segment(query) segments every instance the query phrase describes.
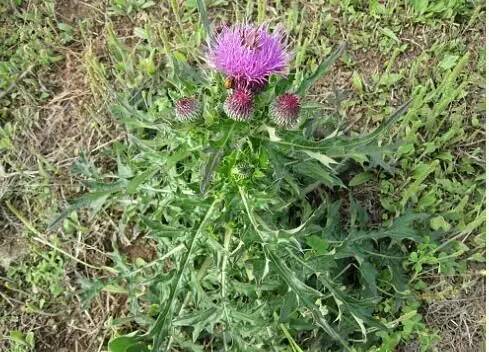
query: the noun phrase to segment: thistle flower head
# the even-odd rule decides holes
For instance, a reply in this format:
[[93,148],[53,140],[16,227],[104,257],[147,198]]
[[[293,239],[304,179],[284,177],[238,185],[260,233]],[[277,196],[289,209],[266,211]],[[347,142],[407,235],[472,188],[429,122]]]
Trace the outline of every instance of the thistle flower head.
[[300,97],[294,94],[286,93],[276,98],[271,107],[270,111],[270,115],[273,121],[279,126],[288,128],[294,126],[298,121],[300,109]]
[[289,58],[289,56],[284,47],[283,40],[283,33],[280,31],[269,32],[267,27],[264,25],[257,27],[244,24],[243,25],[223,26],[214,41],[209,50],[208,59],[209,63],[215,68],[235,80],[237,88],[243,88],[254,89],[258,84],[258,87],[265,85],[267,80],[270,75],[285,72]]
[[175,104],[175,115],[178,121],[188,121],[196,119],[201,116],[201,107],[199,102],[195,98],[189,97],[185,97],[177,100]]
[[239,88],[237,89],[233,89],[232,93],[228,95],[224,103],[223,108],[227,116],[234,120],[239,121],[247,121],[251,119],[253,115],[254,108],[253,107],[253,96],[251,92],[246,89]]
[[237,164],[231,169],[231,176],[234,181],[238,183],[241,183],[251,177],[254,171],[252,165],[249,164],[244,162],[241,162]]

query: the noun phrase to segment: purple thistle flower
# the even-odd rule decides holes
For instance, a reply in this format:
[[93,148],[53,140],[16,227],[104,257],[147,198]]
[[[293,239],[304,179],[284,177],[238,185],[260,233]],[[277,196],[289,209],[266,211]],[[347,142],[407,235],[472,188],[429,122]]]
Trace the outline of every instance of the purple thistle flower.
[[259,90],[265,86],[269,76],[273,74],[285,73],[289,59],[289,55],[286,51],[283,42],[283,32],[279,30],[269,33],[267,26],[263,25],[256,27],[244,24],[242,25],[225,26],[221,28],[209,50],[208,59],[209,63],[216,69],[235,81],[235,88],[247,88],[253,91]]
[[223,105],[223,109],[227,116],[234,120],[239,121],[247,121],[251,119],[254,111],[253,104],[253,95],[249,90],[245,89],[237,88],[239,89],[234,89],[232,93],[228,95]]
[[185,97],[177,100],[175,104],[175,115],[178,121],[188,121],[196,119],[201,116],[201,107],[199,102],[195,98],[189,97]]
[[270,111],[270,115],[273,121],[278,125],[282,127],[289,128],[294,126],[298,121],[300,109],[300,100],[299,96],[290,93],[286,93],[276,98],[271,107]]

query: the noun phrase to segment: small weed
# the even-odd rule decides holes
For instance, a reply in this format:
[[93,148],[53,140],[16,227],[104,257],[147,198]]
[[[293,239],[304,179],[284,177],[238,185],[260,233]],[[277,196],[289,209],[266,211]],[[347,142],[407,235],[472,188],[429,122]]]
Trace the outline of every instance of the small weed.
[[139,12],[139,11],[147,9],[155,5],[155,1],[143,0],[111,0],[111,4],[108,9],[108,13],[115,16],[128,15]]
[[6,352],[29,352],[34,351],[35,345],[34,336],[34,332],[29,332],[25,334],[20,331],[10,331],[9,337],[7,339],[10,343],[9,350]]

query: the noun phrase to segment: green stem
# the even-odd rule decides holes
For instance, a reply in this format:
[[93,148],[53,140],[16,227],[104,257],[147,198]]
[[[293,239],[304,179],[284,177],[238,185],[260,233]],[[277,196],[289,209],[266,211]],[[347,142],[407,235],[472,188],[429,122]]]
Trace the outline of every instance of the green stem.
[[282,330],[292,348],[294,352],[303,352],[303,351],[300,347],[295,341],[283,323],[280,323],[280,327]]
[[[225,231],[224,242],[223,244],[224,248],[224,252],[222,260],[220,282],[221,280],[221,297],[224,313],[227,319],[226,295],[226,270],[229,252],[229,247],[232,231],[228,227]],[[225,331],[223,331],[223,341],[224,351],[227,351],[227,343],[226,338]],[[227,328],[229,325],[227,323]]]

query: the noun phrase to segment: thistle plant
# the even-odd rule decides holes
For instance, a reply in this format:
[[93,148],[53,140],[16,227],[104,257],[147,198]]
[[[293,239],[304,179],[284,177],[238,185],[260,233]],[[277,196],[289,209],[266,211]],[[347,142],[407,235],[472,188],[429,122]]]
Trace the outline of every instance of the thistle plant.
[[[112,258],[114,275],[92,287],[91,295],[107,286],[119,288],[127,296],[132,332],[122,323],[116,327],[122,336],[115,336],[109,344],[110,352],[127,351],[211,350],[236,351],[283,351],[292,346],[294,351],[354,351],[359,346],[365,351],[380,339],[381,334],[394,326],[396,317],[385,316],[375,307],[382,299],[380,292],[388,292],[395,305],[407,298],[401,263],[407,253],[405,241],[419,241],[421,237],[414,224],[423,220],[425,216],[410,214],[384,226],[369,228],[367,214],[353,198],[342,199],[337,191],[348,189],[344,180],[351,176],[351,166],[368,169],[385,167],[384,150],[378,143],[379,138],[408,108],[404,104],[369,135],[351,137],[343,135],[332,122],[304,103],[306,90],[324,74],[346,48],[342,44],[300,83],[284,76],[290,68],[283,32],[262,25],[241,24],[222,28],[210,41],[207,62],[216,73],[181,64],[168,53],[172,69],[161,73],[167,85],[155,89],[150,81],[145,88],[160,105],[146,106],[142,97],[127,103],[135,92],[120,92],[120,102],[113,110],[114,116],[124,123],[130,136],[129,142],[115,146],[113,150],[119,169],[111,175],[84,172],[91,190],[63,213],[53,225],[74,210],[91,203],[95,209],[111,208],[122,214],[122,222],[152,242],[159,256],[151,263],[130,264],[116,249]],[[178,83],[199,93],[201,101],[180,96],[172,102],[168,96],[179,95]],[[349,215],[342,214],[345,200],[349,205]],[[165,116],[174,116],[187,124],[175,124],[175,119]],[[326,137],[318,138],[316,132],[319,128]],[[164,88],[168,94],[156,96]],[[108,176],[116,182],[106,184]]]

